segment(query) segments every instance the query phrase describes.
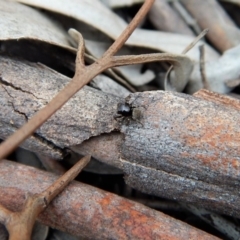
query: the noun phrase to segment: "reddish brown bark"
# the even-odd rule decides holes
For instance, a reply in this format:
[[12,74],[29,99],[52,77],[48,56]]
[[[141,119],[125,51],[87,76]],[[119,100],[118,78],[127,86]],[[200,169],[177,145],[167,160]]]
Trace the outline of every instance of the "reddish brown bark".
[[[179,239],[217,239],[217,238],[161,213],[137,203],[87,185],[81,183],[73,182],[58,196],[53,201],[40,216],[40,220],[44,223],[54,228],[57,228],[75,235],[95,239]],[[34,168],[3,160],[0,163],[0,203],[12,210],[19,210],[23,204],[26,193],[32,194],[40,192],[49,186],[56,180],[57,176],[50,173],[38,170]]]

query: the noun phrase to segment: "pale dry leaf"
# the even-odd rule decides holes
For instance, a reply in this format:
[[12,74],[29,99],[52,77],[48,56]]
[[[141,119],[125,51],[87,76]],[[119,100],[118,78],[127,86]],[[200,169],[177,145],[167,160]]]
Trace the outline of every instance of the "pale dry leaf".
[[195,205],[186,204],[182,204],[187,210],[192,212],[193,214],[197,216],[217,230],[222,233],[230,239],[240,239],[240,229],[238,225],[221,216],[214,212],[211,212],[206,209],[194,206]]
[[102,75],[97,75],[89,84],[89,85],[97,89],[99,89],[104,92],[107,93],[120,97],[124,98],[128,96],[130,92],[125,88],[114,81],[110,78],[106,76]]
[[206,36],[215,48],[222,52],[227,50],[240,44],[240,32],[238,27],[220,4],[217,0],[205,1],[197,0],[191,1],[193,0],[181,0],[181,2],[190,13],[196,20],[202,29],[209,28],[209,32]]
[[46,240],[48,235],[49,229],[49,227],[45,225],[41,224],[41,223],[36,221],[36,222],[33,228],[32,236],[32,240]]
[[173,62],[174,67],[174,71],[172,72],[171,77],[165,86],[165,90],[168,91],[173,91],[182,92],[187,84],[193,68],[192,63],[187,58],[183,58],[184,55],[174,55],[176,61],[175,65]]
[[1,31],[0,38],[2,40],[14,40],[25,39],[38,40],[62,47],[66,48],[75,52],[77,51],[69,45],[68,39],[68,35],[61,27],[56,24],[46,16],[42,14],[38,11],[27,6],[15,2],[0,0],[0,16],[1,14],[0,23],[0,27]]
[[49,237],[48,240],[80,240],[83,238],[76,237],[64,232],[60,231],[56,229],[54,229]]
[[[135,86],[139,86],[143,85],[152,81],[155,77],[154,73],[150,70],[148,70],[141,74],[141,70],[143,65],[142,64],[138,64],[136,65],[130,65],[119,67],[113,68],[116,70],[126,79],[133,85]],[[87,51],[92,55],[97,58],[100,58],[108,48],[110,44],[108,44],[101,42],[86,40],[85,42]],[[118,55],[129,55],[133,54],[130,49],[126,48],[122,48],[118,53],[120,54]]]
[[116,0],[99,0],[107,6],[111,8],[116,8],[128,6],[131,6],[135,4],[143,3],[145,1],[143,0],[120,0],[122,1]]
[[[120,34],[127,27],[127,23],[105,6],[97,0],[84,0],[80,1],[76,0],[69,1],[65,0],[60,1],[54,0],[50,1],[44,0],[18,0],[18,1],[26,4],[62,14],[76,19],[84,22],[92,26],[101,31],[113,39],[116,39]],[[165,52],[174,53],[174,54],[181,53],[184,48],[191,42],[192,42],[194,38],[190,36],[180,35],[181,34],[166,33],[152,30],[136,29],[125,44],[138,47],[143,47]],[[206,47],[206,61],[217,59],[219,54],[208,45]],[[189,51],[187,55],[196,61],[199,61],[199,52],[197,47],[196,47],[190,51]],[[200,41],[198,45],[202,44]]]
[[[228,80],[229,81],[238,79],[240,75],[240,45],[231,49],[230,49],[223,54],[218,60],[207,62],[205,65],[205,70],[208,86],[209,84],[209,90],[214,91],[220,93],[228,93],[234,88],[227,85]],[[201,76],[199,69],[199,64],[196,64],[192,72],[191,77],[186,89],[186,92],[191,94],[197,91],[203,87]]]
[[235,4],[240,5],[240,0],[220,0],[223,2],[227,2]]

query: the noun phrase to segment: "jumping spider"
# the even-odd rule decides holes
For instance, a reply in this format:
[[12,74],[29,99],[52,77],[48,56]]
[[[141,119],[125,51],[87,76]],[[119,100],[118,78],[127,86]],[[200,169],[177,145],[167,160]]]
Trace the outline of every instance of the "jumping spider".
[[131,120],[133,120],[139,123],[143,126],[143,125],[140,121],[140,120],[142,116],[141,110],[139,108],[135,108],[131,106],[127,103],[118,103],[117,108],[117,113],[114,117],[115,121],[116,120],[120,118],[124,120],[124,119],[128,120],[128,124],[130,121]]

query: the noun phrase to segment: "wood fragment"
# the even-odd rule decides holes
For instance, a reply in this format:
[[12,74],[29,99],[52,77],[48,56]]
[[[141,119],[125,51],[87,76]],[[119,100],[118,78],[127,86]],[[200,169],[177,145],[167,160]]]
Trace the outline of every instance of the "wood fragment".
[[205,52],[204,45],[202,45],[199,47],[200,53],[200,71],[202,79],[203,87],[205,89],[209,89],[209,87],[206,74],[205,67]]
[[[207,239],[212,240],[217,238],[202,231],[172,218],[160,212],[151,209],[140,204],[82,183],[73,182],[60,194],[59,194],[39,217],[40,221],[47,225],[80,237],[94,239],[174,239],[178,240],[195,239]],[[57,179],[56,175],[27,166],[4,160],[0,162],[0,203],[11,210],[18,211],[22,206],[24,202],[24,196],[27,191],[30,194],[36,194],[40,192],[50,185]]]
[[21,239],[29,240],[31,239],[31,235],[34,224],[37,217],[47,206],[70,182],[74,179],[86,164],[90,161],[90,156],[85,157],[76,164],[68,171],[54,182],[52,185],[42,192],[27,197],[27,199],[23,206],[23,208],[19,211],[11,211],[0,205],[0,219],[1,223],[5,225],[8,231],[9,235],[9,240],[23,240]]
[[[239,163],[240,147],[240,128],[238,124],[240,101],[204,90],[201,95],[191,96],[183,94],[158,91],[131,94],[125,101],[138,113],[139,118],[135,119],[126,118],[122,120],[121,133],[113,138],[113,135],[105,135],[91,138],[78,146],[71,147],[74,151],[86,153],[90,153],[95,157],[110,164],[112,155],[112,164],[122,169],[125,174],[126,183],[143,192],[167,198],[186,202],[228,215],[239,217],[240,207],[233,203],[240,201],[240,196],[238,191],[240,167]],[[103,149],[109,156],[104,156],[99,149]],[[112,138],[116,140],[108,140]]]

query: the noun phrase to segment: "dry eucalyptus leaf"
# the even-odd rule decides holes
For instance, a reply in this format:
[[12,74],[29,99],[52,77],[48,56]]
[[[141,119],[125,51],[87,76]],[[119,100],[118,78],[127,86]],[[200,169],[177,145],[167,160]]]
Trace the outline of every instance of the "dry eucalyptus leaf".
[[135,4],[143,3],[145,1],[143,0],[120,0],[122,1],[116,0],[99,0],[107,6],[111,8],[116,8],[128,6],[131,6]]
[[49,227],[37,221],[36,221],[35,225],[34,225],[31,239],[34,240],[46,240],[48,235]]
[[155,1],[152,7],[149,12],[148,17],[151,22],[155,28],[160,30],[163,31],[177,33],[193,36],[195,36],[193,32],[184,20],[169,4],[167,0],[155,0]]
[[222,0],[220,1],[232,3],[235,4],[240,5],[240,0]]
[[58,230],[57,229],[53,229],[55,230],[52,230],[50,235],[48,239],[49,240],[83,240],[83,238],[76,237],[66,233]]
[[0,16],[1,14],[0,23],[0,27],[1,31],[0,40],[18,40],[23,39],[40,40],[52,44],[66,48],[75,52],[75,49],[71,47],[68,41],[68,35],[61,27],[56,24],[46,16],[41,13],[35,9],[29,7],[15,2],[2,0],[0,2]]
[[[74,0],[70,1],[64,0],[60,1],[56,0],[49,1],[45,0],[17,0],[20,2],[33,6],[38,7],[65,15],[76,19],[84,22],[92,26],[101,31],[113,39],[116,39],[120,34],[127,26],[126,22],[97,0],[80,0],[82,1]],[[166,33],[158,31],[140,29],[136,29],[125,44],[138,47],[143,47],[165,52],[174,53],[174,54],[181,53],[186,46],[193,41],[194,38],[192,36],[188,36],[170,33]],[[206,61],[217,59],[219,54],[209,46],[207,44],[206,49]],[[187,53],[187,55],[196,61],[199,61],[199,51],[197,46]],[[200,41],[198,45],[202,44]]]
[[17,162],[27,165],[35,167],[35,168],[44,169],[43,165],[42,164],[36,155],[32,152],[26,150],[22,148],[18,148],[15,152]]
[[0,239],[3,240],[8,240],[8,236],[9,236],[7,231],[4,225],[0,224]]
[[222,52],[227,50],[240,44],[240,32],[237,26],[231,18],[225,11],[217,0],[206,1],[198,0],[181,0],[181,2],[196,20],[202,29],[209,28],[209,32],[206,36],[212,43],[214,47]]
[[0,36],[1,46],[1,54],[4,54],[23,58],[30,61],[43,63],[46,65],[63,73],[75,71],[75,56],[76,50],[69,45],[68,40],[69,36],[65,31],[46,16],[36,10],[24,5],[15,2],[11,2],[2,0],[0,3],[0,24],[1,32]]
[[185,55],[173,55],[173,58],[174,56],[176,62],[174,64],[173,62],[174,70],[171,75],[169,80],[165,82],[164,88],[166,88],[163,90],[169,91],[173,91],[182,92],[186,86],[189,80],[189,77],[191,73],[193,68],[192,64],[189,60],[188,58],[184,58]]
[[[238,79],[240,75],[240,45],[239,45],[225,52],[218,60],[207,62],[205,65],[205,69],[207,81],[209,86],[209,90],[221,93],[227,93],[231,91],[233,87],[228,86],[227,82]],[[191,78],[187,86],[186,91],[191,94],[197,91],[203,87],[201,76],[198,63],[196,64],[191,75]]]
[[[133,85],[136,86],[140,86],[145,84],[148,83],[153,80],[155,76],[153,72],[150,70],[148,70],[143,73],[141,73],[142,64],[139,64],[135,65],[131,65],[123,66],[115,68],[119,73]],[[87,51],[92,55],[97,58],[100,58],[108,48],[110,44],[106,44],[102,42],[99,42],[87,40],[85,42]],[[124,48],[123,48],[117,53],[120,55],[130,55],[131,53],[130,49]]]
[[114,81],[110,78],[103,75],[97,75],[89,84],[89,85],[106,93],[108,93],[116,96],[125,98],[126,97],[129,95],[130,91],[129,91],[125,88]]

